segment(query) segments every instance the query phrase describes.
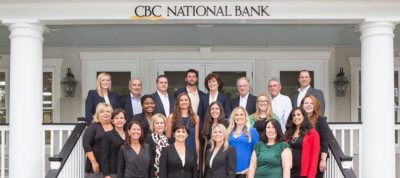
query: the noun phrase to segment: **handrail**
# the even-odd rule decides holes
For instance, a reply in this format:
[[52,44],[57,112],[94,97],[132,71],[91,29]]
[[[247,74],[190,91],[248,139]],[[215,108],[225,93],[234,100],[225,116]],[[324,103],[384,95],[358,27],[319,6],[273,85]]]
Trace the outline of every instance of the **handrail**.
[[[50,169],[46,176],[46,178],[57,178],[63,168],[72,152],[73,151],[83,132],[87,125],[83,122],[81,122],[76,125],[70,136],[63,147],[58,156],[54,156],[49,158],[50,164]],[[58,162],[57,168],[54,169],[54,165],[52,165],[52,162]],[[79,122],[82,118],[78,118]]]

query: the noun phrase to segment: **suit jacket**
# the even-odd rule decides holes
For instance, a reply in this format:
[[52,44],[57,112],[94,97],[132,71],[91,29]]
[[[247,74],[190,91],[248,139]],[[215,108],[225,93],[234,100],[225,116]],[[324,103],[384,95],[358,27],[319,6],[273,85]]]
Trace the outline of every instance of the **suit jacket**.
[[[207,94],[203,95],[200,101],[198,112],[198,113],[200,120],[200,128],[202,128],[207,110],[209,105],[209,101],[210,95],[208,92]],[[229,118],[232,109],[231,108],[231,107],[229,98],[224,94],[221,92],[219,92],[216,101],[220,102],[222,105],[225,113],[225,117]]]
[[[133,116],[133,120],[136,121],[140,122],[142,125],[144,132],[143,130],[144,137],[145,139],[150,132],[151,134],[150,128],[150,124],[146,117],[145,113],[139,113],[141,114],[137,114]],[[130,122],[126,122],[128,123]],[[125,124],[127,125],[129,124]]]
[[135,115],[132,108],[131,95],[129,94],[127,95],[125,95],[121,97],[121,108],[125,110],[127,115],[127,120],[126,125],[131,121],[132,121],[133,116]]
[[186,165],[182,166],[182,162],[174,145],[175,144],[173,144],[166,147],[162,150],[160,161],[160,167],[159,178],[197,178],[198,174],[197,169],[197,158],[196,153],[186,146],[185,155],[185,164]]
[[97,160],[101,162],[103,175],[106,176],[112,174],[117,174],[118,154],[120,148],[124,141],[115,129],[112,130],[107,132],[106,132],[104,136],[103,137],[101,147],[101,160]]
[[[324,116],[325,110],[325,104],[324,95],[322,91],[318,89],[315,89],[310,87],[307,91],[306,95],[312,95],[316,97],[319,100],[320,104],[321,115]],[[292,108],[297,107],[297,98],[298,100],[299,91],[297,90],[291,98],[292,102]]]
[[[157,92],[157,91],[150,95],[154,96],[153,97],[155,101],[155,113],[160,113],[167,117],[168,117],[165,112],[165,108],[164,108],[160,97]],[[170,96],[168,96],[169,98],[170,107],[169,109],[170,113],[172,113],[175,102],[175,101],[174,97]]]
[[212,166],[210,166],[210,161],[212,154],[213,150],[209,149],[206,154],[206,161],[205,178],[235,178],[236,174],[236,153],[235,149],[229,146],[224,152],[223,147],[220,148],[216,154],[212,162]]
[[[87,125],[89,125],[92,121],[94,113],[95,115],[97,104],[101,102],[105,102],[105,101],[104,97],[99,96],[97,92],[97,90],[90,90],[88,93],[85,104],[85,120]],[[110,91],[108,94],[108,97],[113,109],[120,108],[120,100],[119,96],[115,93]]]
[[[249,115],[253,114],[256,110],[256,105],[257,97],[253,95],[249,94],[247,99],[246,110],[248,112],[248,116]],[[233,99],[230,104],[231,104],[231,108],[233,109],[238,106],[239,106],[240,102],[240,96],[238,97]]]

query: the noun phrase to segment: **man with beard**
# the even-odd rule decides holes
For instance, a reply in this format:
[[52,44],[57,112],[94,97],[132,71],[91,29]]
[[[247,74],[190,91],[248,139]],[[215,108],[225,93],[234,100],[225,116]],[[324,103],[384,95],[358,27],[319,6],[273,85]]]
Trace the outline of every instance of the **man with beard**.
[[181,88],[176,91],[175,94],[175,98],[181,93],[186,92],[184,93],[188,93],[191,102],[192,108],[192,109],[197,115],[198,108],[200,101],[201,96],[206,94],[197,88],[198,78],[198,71],[197,71],[194,69],[189,69],[189,70],[185,72],[185,77],[186,87]]

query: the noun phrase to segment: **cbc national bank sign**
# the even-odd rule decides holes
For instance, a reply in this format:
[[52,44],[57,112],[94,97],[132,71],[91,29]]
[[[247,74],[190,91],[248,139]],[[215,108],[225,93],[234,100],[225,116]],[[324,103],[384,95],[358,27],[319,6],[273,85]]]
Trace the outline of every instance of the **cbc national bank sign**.
[[270,16],[269,11],[269,7],[267,3],[263,2],[195,2],[166,2],[162,3],[151,2],[147,3],[136,4],[134,7],[133,12],[130,18],[134,20],[152,20],[175,19],[239,19],[254,19],[265,18]]

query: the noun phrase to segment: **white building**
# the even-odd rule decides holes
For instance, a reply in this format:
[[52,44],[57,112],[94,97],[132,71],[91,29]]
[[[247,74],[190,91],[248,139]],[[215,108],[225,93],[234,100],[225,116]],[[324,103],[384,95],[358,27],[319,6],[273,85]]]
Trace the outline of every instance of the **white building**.
[[[324,91],[326,103],[326,114],[331,122],[355,122],[362,121],[362,134],[360,140],[361,151],[359,157],[362,177],[373,178],[380,177],[391,178],[396,176],[395,125],[393,121],[399,122],[400,40],[400,27],[396,26],[400,21],[400,0],[330,0],[316,1],[294,0],[272,0],[265,2],[255,1],[231,3],[231,1],[221,0],[217,2],[195,1],[166,2],[148,1],[138,2],[123,0],[112,2],[101,0],[68,1],[62,0],[0,0],[0,119],[10,123],[10,177],[40,177],[42,167],[40,154],[32,154],[42,152],[43,139],[41,134],[42,118],[47,122],[75,122],[75,118],[84,115],[84,100],[89,89],[94,89],[97,72],[105,71],[112,72],[114,85],[117,90],[127,90],[128,81],[131,76],[137,76],[143,79],[143,93],[150,93],[155,91],[155,79],[158,74],[170,75],[170,86],[179,86],[183,81],[182,71],[192,68],[200,71],[200,88],[204,89],[204,77],[211,72],[220,72],[229,87],[237,77],[245,75],[250,79],[253,87],[253,93],[257,95],[266,91],[266,82],[273,77],[280,77],[287,92],[293,91],[297,72],[306,69],[313,71],[313,86]],[[157,6],[161,7],[190,5],[197,6],[237,6],[265,5],[269,16],[227,16],[168,16],[152,19],[133,17],[139,5]],[[60,84],[67,71],[70,67],[79,83],[74,97],[64,97]],[[336,97],[333,81],[341,66],[351,83],[344,97]],[[21,143],[28,145],[29,149],[20,146]],[[21,172],[21,166],[27,169]]]

